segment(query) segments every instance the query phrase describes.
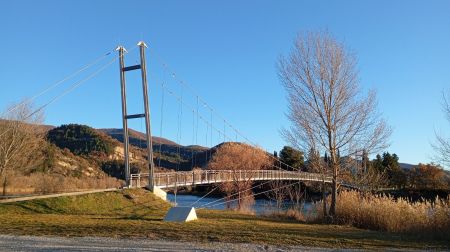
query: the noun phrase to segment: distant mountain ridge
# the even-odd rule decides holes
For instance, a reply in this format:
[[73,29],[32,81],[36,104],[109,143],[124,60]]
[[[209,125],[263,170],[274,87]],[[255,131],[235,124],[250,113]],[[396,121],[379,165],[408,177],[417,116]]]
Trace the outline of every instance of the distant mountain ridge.
[[[146,134],[129,128],[129,130],[130,144],[132,140],[136,143],[131,143],[136,146],[136,144],[141,144],[142,148],[146,148]],[[101,129],[97,129],[118,140],[123,143],[123,129],[115,128],[103,128]],[[162,144],[178,146],[179,144],[165,138],[158,137],[152,136],[153,145],[154,144]]]
[[404,169],[405,170],[410,170],[414,168],[416,165],[417,167],[417,165],[406,163],[399,163],[400,168]]
[[[154,164],[163,168],[179,170],[190,170],[194,167],[205,167],[209,159],[199,157],[207,157],[206,152],[210,153],[210,149],[199,145],[194,145],[184,146],[164,138],[152,136],[154,155]],[[129,143],[133,146],[142,149],[147,148],[146,139],[146,134],[129,128]],[[123,129],[119,128],[110,128],[106,129],[97,129],[122,143],[123,143]]]

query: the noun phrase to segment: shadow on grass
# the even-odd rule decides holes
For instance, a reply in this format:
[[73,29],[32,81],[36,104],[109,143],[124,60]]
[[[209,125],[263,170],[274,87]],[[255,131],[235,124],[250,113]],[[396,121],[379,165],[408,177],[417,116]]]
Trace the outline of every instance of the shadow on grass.
[[64,214],[64,213],[61,209],[57,209],[49,206],[46,202],[38,200],[34,201],[30,201],[30,203],[20,204],[10,204],[13,206],[23,209],[32,213],[47,214],[56,214],[54,213],[60,214]]
[[97,220],[135,220],[152,222],[153,221],[163,221],[163,218],[157,217],[152,217],[137,215],[129,215],[131,216],[126,216],[108,217],[93,217],[90,219]]

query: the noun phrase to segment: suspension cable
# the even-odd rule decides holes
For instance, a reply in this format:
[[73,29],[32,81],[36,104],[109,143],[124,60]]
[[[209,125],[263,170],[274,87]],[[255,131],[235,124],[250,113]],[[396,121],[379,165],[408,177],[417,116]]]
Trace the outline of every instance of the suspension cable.
[[44,108],[48,106],[61,98],[70,93],[87,81],[91,79],[101,72],[103,71],[117,60],[120,57],[115,57],[115,58],[102,67],[98,69],[98,70],[91,74],[87,77],[75,83],[71,86],[66,89],[65,90],[64,92],[57,96],[52,99],[48,102],[42,106],[34,113],[29,116],[31,116],[38,112]]
[[[205,146],[208,146],[208,138],[209,128],[208,124],[204,124],[206,125],[206,132],[205,137],[206,135],[205,142]],[[206,149],[205,154],[205,163],[209,162],[208,161],[208,149]]]
[[[192,110],[192,143],[194,143],[195,139],[195,112],[196,111]],[[191,170],[195,169],[194,168],[194,150],[195,149],[191,148],[191,167],[192,165]]]
[[[238,199],[227,200],[227,201],[217,203],[208,207],[212,208],[219,205],[224,204],[225,204],[239,200],[243,198],[253,197],[256,196],[267,193],[273,191],[288,187],[289,187],[296,184],[301,182],[302,181],[299,181],[286,185],[275,188],[261,192],[255,194],[244,196]],[[271,182],[270,180],[269,182]]]
[[34,101],[37,98],[43,95],[53,89],[57,87],[67,81],[73,78],[82,72],[97,64],[99,62],[108,56],[113,52],[113,50],[104,54],[72,73],[61,79],[55,83],[46,87],[38,93],[31,97],[26,99],[20,103],[14,106],[3,113],[3,115],[10,113],[14,111],[22,105],[26,103]]
[[[157,62],[167,71],[172,73],[172,77],[176,80],[176,83],[187,88],[191,93],[191,94],[197,98],[197,115],[200,114],[198,110],[199,103],[202,103],[206,107],[210,109],[212,113],[213,113],[220,119],[224,120],[224,131],[223,133],[225,142],[227,138],[232,142],[232,138],[226,136],[225,131],[225,127],[229,127],[232,130],[243,139],[251,145],[255,147],[260,146],[248,138],[232,125],[221,115],[215,110],[214,110],[212,106],[207,103],[206,100],[199,96],[197,92],[189,85],[184,81],[178,77],[178,76],[159,56],[152,47],[150,49],[151,53],[153,53],[155,57]],[[275,157],[270,154],[268,156],[272,159],[280,163],[293,170],[301,170],[298,168],[296,168],[289,165]],[[196,135],[196,144],[198,143]],[[198,124],[198,118],[197,120],[197,126]]]
[[215,187],[215,188],[211,190],[206,194],[204,195],[196,201],[189,206],[193,207],[196,205],[194,204],[196,204],[203,199],[209,195],[217,189],[219,187]]
[[197,95],[197,101],[196,105],[197,113],[196,131],[196,145],[198,145],[198,135],[199,119],[199,98]]
[[[210,108],[216,115],[219,119],[226,120],[225,118],[216,111],[214,110],[212,106],[207,103],[206,100],[199,96],[197,92],[189,85],[184,81],[177,77],[178,76],[161,58],[153,49],[154,48],[149,48],[151,53],[153,53],[157,62],[165,69],[170,72],[172,72],[172,77],[176,80],[178,84],[184,86],[190,91],[192,95],[198,97],[199,102],[203,103],[206,107]],[[238,133],[244,139],[254,146],[257,146],[257,144],[251,141],[246,137],[238,130],[230,124],[228,124],[228,126]]]
[[[60,99],[66,95],[72,92],[77,88],[87,81],[91,79],[101,72],[103,71],[113,63],[120,57],[116,56],[115,58],[88,76],[76,82],[64,90],[64,92],[56,96],[48,102],[38,108],[27,116],[22,119],[24,121],[30,118],[34,115],[38,113],[48,106]],[[0,134],[0,137],[7,133],[9,129]],[[136,46],[129,50],[132,51]]]
[[222,200],[228,197],[233,197],[247,191],[252,190],[256,188],[271,182],[270,180],[263,183],[258,184],[250,188],[240,191],[237,192],[228,196],[223,197],[211,202],[204,204],[198,207],[201,208],[202,208],[211,204],[213,204]]
[[[234,140],[229,136],[228,136],[221,130],[217,128],[212,125],[212,121],[210,122],[200,114],[196,114],[198,119],[197,119],[195,126],[199,125],[198,124],[197,122],[200,121],[200,120],[209,125],[210,129],[215,131],[219,134],[219,138],[220,140],[220,135],[223,135],[225,140],[232,141]],[[274,159],[280,163],[293,170],[299,170],[289,165],[274,157],[270,154],[267,155],[271,158]],[[165,86],[164,87],[165,91],[170,95],[174,97],[176,98],[174,99],[180,100],[180,97],[175,94],[175,93]],[[193,111],[197,109],[183,101],[182,104]],[[277,166],[272,166],[280,170],[284,170],[287,171],[287,170]]]
[[[213,122],[213,113],[211,108],[210,111],[210,126],[211,124],[210,133],[210,149],[214,146],[212,146],[213,144],[213,128],[212,130]],[[209,158],[211,161],[212,155],[212,151],[211,149]]]
[[[163,125],[164,107],[164,93],[162,90],[161,94],[161,108],[160,125],[160,134],[159,151],[159,157],[158,164],[159,168],[161,168],[161,164],[162,150],[162,143],[163,129]],[[161,82],[162,89],[163,89],[164,85],[164,82]]]
[[[233,197],[243,192],[255,189],[256,188],[264,185],[271,182],[270,180],[263,183],[258,184],[248,189],[235,193],[231,195],[220,198],[219,199],[212,202],[207,203],[199,207],[203,207],[205,206],[219,201],[224,199],[228,197]],[[280,168],[272,164],[270,167],[275,168]]]

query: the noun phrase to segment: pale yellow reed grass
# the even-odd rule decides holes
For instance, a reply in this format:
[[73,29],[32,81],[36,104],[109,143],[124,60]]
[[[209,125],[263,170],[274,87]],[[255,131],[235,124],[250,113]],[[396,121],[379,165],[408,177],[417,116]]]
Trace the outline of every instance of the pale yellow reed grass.
[[[335,222],[339,224],[344,224],[362,228],[398,233],[406,233],[450,239],[450,198],[444,199],[436,199],[432,201],[411,202],[402,198],[397,199],[387,196],[368,194],[363,194],[353,191],[343,191],[338,194],[337,200]],[[315,221],[322,221],[324,216],[322,202],[318,202],[314,205],[317,212]],[[328,197],[327,201],[331,200]]]

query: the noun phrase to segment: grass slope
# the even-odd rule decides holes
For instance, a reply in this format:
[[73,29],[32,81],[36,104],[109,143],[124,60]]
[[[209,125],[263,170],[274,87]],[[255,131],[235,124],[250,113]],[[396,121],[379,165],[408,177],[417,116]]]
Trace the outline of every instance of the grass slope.
[[167,223],[162,220],[170,205],[144,190],[137,189],[118,192],[111,192],[45,199],[4,204],[0,204],[0,233],[5,234],[65,236],[91,236],[145,238],[203,242],[218,241],[238,243],[253,243],[283,245],[295,245],[342,248],[362,248],[366,249],[401,248],[440,249],[450,247],[445,241],[439,241],[421,240],[416,237],[403,236],[336,225],[304,224],[236,213],[231,211],[205,210],[201,209],[197,211],[200,220],[187,223]]

